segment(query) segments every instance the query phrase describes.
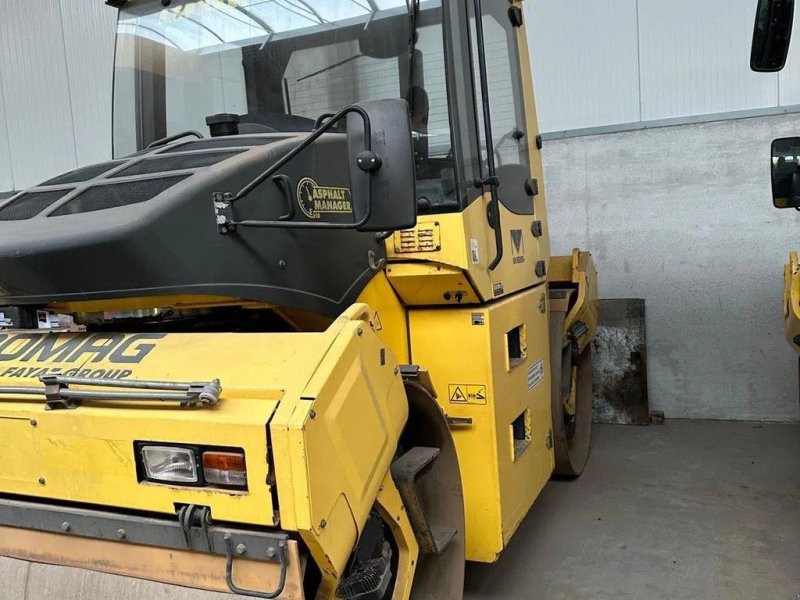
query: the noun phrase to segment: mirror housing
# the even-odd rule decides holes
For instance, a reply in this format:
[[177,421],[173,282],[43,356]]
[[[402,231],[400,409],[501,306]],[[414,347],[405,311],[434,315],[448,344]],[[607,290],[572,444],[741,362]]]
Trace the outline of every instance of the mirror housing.
[[358,113],[347,114],[347,141],[349,160],[351,190],[356,223],[362,220],[369,205],[370,209],[368,220],[357,230],[364,231],[392,231],[410,228],[416,224],[417,214],[413,139],[408,103],[402,98],[362,102],[353,106],[361,109],[368,118],[371,142],[369,151],[365,151],[365,119]]
[[800,137],[793,137],[773,140],[771,163],[773,203],[776,208],[800,208]]
[[793,25],[794,0],[759,0],[756,14],[751,52],[751,70],[758,72],[778,72],[784,68],[789,50]]

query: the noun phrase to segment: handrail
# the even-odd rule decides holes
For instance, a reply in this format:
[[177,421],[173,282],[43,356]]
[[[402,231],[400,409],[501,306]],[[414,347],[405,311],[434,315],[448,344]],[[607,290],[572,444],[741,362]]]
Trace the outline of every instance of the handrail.
[[193,130],[188,130],[156,140],[148,145],[144,150],[149,150],[163,146],[173,141],[189,136],[193,136],[199,139],[204,139],[204,136],[200,132]]

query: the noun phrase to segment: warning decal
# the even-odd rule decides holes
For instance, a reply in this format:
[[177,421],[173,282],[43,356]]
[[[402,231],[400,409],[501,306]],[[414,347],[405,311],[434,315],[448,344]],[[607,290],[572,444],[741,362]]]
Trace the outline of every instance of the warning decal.
[[472,404],[485,405],[487,401],[486,385],[464,384],[450,384],[448,388],[449,402],[455,404]]
[[383,328],[381,320],[378,311],[376,311],[373,320],[371,324],[374,331],[381,331]]

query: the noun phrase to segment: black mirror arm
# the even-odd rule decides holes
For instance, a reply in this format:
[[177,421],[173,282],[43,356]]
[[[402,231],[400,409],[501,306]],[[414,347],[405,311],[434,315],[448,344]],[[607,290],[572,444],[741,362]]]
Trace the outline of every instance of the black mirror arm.
[[364,215],[357,223],[331,223],[289,222],[290,216],[284,214],[279,220],[269,221],[252,220],[236,221],[233,214],[233,204],[248,195],[285,165],[332,128],[343,118],[349,114],[356,113],[362,118],[364,125],[364,150],[357,156],[357,164],[360,169],[368,173],[379,169],[382,163],[381,157],[372,151],[371,125],[368,113],[356,104],[343,109],[323,123],[295,147],[270,166],[266,170],[235,194],[216,192],[212,195],[219,233],[228,233],[235,230],[237,226],[252,227],[278,227],[342,229],[357,229],[366,224],[371,216],[372,204],[372,194],[370,189],[367,197]]

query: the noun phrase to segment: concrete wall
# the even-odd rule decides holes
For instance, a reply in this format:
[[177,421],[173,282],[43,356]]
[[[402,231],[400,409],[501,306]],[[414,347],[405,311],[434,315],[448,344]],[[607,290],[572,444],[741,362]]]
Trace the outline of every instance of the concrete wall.
[[544,144],[545,175],[553,250],[562,254],[576,245],[591,249],[599,270],[601,296],[605,298],[639,297],[646,298],[650,400],[652,409],[663,410],[670,417],[798,421],[797,357],[782,335],[782,267],[791,249],[800,249],[800,213],[772,208],[768,155],[772,138],[800,134],[800,121],[796,116],[784,115],[549,141]]

